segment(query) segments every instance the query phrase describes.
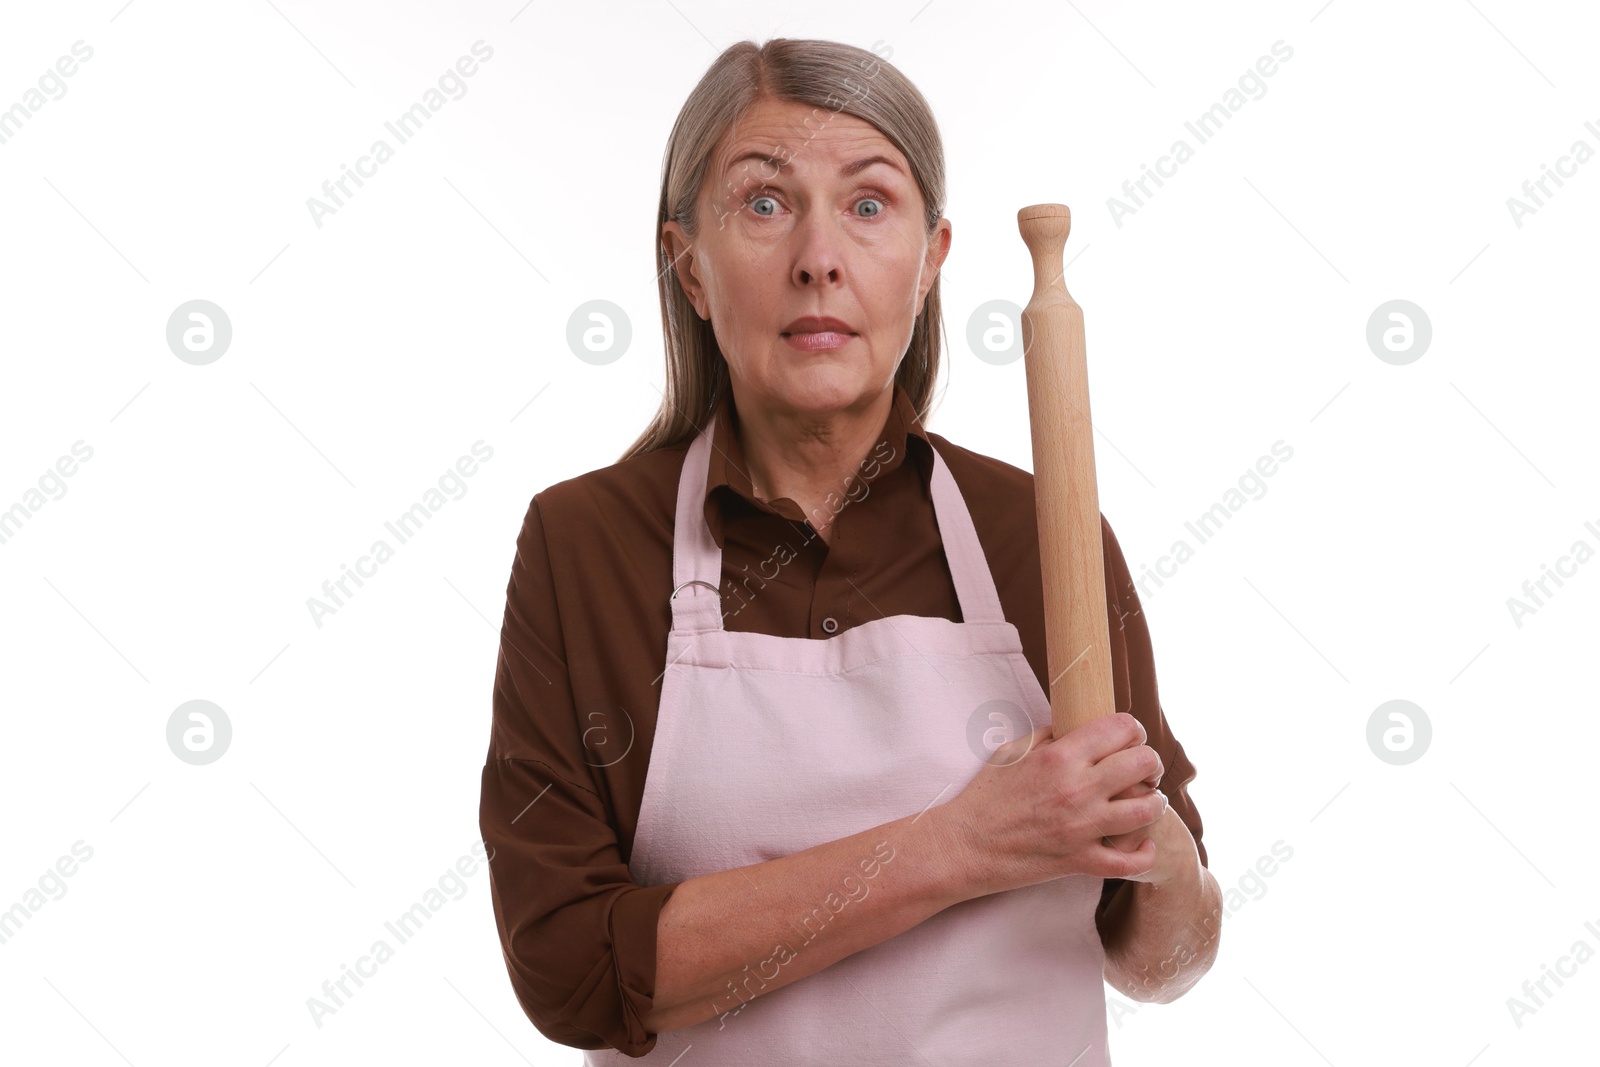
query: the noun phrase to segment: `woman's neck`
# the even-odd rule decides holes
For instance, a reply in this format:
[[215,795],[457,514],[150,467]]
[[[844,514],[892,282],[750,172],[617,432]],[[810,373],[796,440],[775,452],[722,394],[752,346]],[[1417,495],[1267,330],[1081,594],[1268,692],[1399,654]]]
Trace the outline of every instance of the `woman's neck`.
[[883,432],[893,400],[893,391],[887,391],[860,410],[845,409],[822,420],[746,405],[745,416],[734,415],[733,428],[740,442],[756,497],[769,502],[785,498],[792,500],[826,541],[831,537],[833,522],[860,472],[861,465]]

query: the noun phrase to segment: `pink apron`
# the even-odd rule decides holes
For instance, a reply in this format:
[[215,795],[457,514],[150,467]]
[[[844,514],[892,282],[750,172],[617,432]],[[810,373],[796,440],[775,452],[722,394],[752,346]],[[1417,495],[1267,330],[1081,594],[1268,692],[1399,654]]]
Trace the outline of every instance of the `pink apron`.
[[[1004,613],[967,507],[938,451],[930,484],[936,516],[964,622],[905,614],[873,620],[828,639],[793,639],[723,629],[721,552],[703,519],[704,488],[713,425],[709,423],[687,451],[677,497],[671,630],[656,729],[629,871],[639,885],[656,885],[778,858],[918,812],[956,796],[981,767],[968,729],[982,705],[1001,700],[1025,711],[1036,728],[1050,722],[1049,704]],[[1108,1067],[1109,1063],[1103,976],[1104,953],[1094,920],[1102,878],[1071,876],[959,902],[897,936],[761,996],[728,990],[715,1001],[722,1014],[694,1026],[660,1033],[646,1061],[690,1067],[887,1065]],[[831,901],[797,902],[786,949],[759,952],[741,975],[738,990],[759,990],[836,913],[869,893],[880,862],[896,863],[891,842],[840,871]],[[639,1062],[610,1049],[585,1052],[588,1065]]]

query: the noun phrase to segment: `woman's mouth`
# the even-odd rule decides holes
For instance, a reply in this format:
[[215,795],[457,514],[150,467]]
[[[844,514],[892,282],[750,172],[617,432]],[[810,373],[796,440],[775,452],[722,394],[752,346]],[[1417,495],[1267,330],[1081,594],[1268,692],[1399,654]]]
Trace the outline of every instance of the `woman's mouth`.
[[781,335],[789,346],[802,351],[819,351],[839,348],[857,335],[835,331],[816,331],[806,332],[785,333]]

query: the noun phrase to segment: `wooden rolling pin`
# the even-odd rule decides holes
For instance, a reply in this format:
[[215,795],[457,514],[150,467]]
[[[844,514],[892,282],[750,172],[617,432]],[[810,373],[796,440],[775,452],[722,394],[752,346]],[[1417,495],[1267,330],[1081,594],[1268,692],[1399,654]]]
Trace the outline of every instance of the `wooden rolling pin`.
[[1018,210],[1018,226],[1032,257],[1035,285],[1021,322],[1029,404],[1052,718],[1056,738],[1089,720],[1115,712],[1100,517],[1089,401],[1083,314],[1064,284],[1063,249],[1071,227],[1070,209],[1060,204],[1036,204]]

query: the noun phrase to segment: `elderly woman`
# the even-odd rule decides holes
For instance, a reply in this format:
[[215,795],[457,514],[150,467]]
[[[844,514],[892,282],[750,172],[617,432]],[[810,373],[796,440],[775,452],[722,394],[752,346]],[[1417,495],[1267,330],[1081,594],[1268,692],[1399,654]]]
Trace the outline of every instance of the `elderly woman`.
[[688,1065],[1109,1063],[1104,983],[1147,1002],[1175,999],[1205,972],[1215,955],[1222,895],[1206,867],[1199,816],[1185,789],[1196,773],[1160,710],[1147,627],[1114,533],[1101,524],[1117,714],[1052,738],[1033,480],[1028,472],[954,444],[921,425],[939,369],[939,270],[950,246],[941,140],[926,101],[903,75],[870,52],[833,42],[783,39],[728,48],[683,105],[666,153],[657,239],[667,365],[665,398],[652,424],[619,462],[536,493],[520,534],[507,595],[480,819],[491,856],[493,906],[514,992],[539,1032],[602,1065],[640,1057]]

